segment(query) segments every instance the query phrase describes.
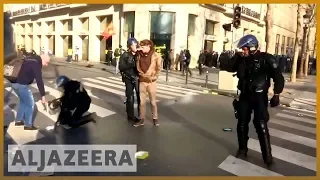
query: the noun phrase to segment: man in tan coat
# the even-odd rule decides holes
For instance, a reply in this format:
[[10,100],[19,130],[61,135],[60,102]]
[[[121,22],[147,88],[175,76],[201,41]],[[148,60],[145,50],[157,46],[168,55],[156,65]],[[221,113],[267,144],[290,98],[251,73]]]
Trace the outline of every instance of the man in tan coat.
[[139,83],[140,93],[140,120],[134,124],[134,127],[144,126],[145,115],[146,113],[146,103],[147,97],[149,97],[151,105],[153,119],[153,123],[155,126],[159,126],[158,117],[156,98],[156,94],[157,88],[156,82],[161,71],[161,64],[162,60],[161,56],[157,53],[155,51],[153,42],[150,40],[144,40],[140,42],[140,51],[137,55],[137,69],[139,74],[139,78],[140,84]]

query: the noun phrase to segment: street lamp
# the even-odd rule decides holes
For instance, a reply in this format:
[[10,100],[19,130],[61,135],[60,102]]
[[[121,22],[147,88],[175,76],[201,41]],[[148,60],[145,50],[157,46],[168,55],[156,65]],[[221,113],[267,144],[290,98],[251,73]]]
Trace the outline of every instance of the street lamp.
[[306,40],[308,25],[310,22],[311,12],[308,10],[307,10],[305,15],[303,15],[303,24],[304,22],[303,33],[302,45],[301,54],[301,61],[299,71],[300,69],[299,73],[299,76],[302,77],[303,73],[304,63],[306,59]]

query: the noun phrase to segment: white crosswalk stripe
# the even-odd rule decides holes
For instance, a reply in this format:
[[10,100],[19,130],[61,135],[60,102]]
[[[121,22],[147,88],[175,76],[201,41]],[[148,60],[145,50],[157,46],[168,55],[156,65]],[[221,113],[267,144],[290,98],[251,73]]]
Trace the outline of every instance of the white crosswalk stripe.
[[[110,116],[116,113],[113,111],[95,104],[96,101],[103,101],[104,97],[104,93],[110,93],[122,97],[123,100],[125,100],[125,87],[123,82],[121,78],[115,77],[95,77],[93,78],[87,78],[79,79],[85,87],[89,95],[93,100],[89,110],[89,112],[95,112],[98,116],[102,118]],[[9,121],[12,123],[7,123],[8,127],[6,136],[12,139],[19,145],[29,143],[45,136],[38,131],[25,131],[21,128],[15,127],[13,121],[16,116],[17,112],[17,108],[11,109],[9,105],[5,104],[4,110],[13,114]],[[195,95],[202,93],[201,91],[193,90],[185,88],[177,87],[168,85],[158,84],[157,87],[157,101],[170,100],[186,96]],[[45,90],[51,98],[47,98],[47,100],[51,100],[55,98],[59,98],[61,94],[54,86],[54,81],[45,82]],[[43,107],[42,102],[36,102],[37,109],[39,113],[45,116],[51,123],[52,126],[57,119],[58,113],[54,115],[49,114]],[[18,102],[17,94],[12,91],[9,83],[5,81],[5,97],[7,95],[16,97],[16,105]],[[38,93],[38,89],[36,84],[31,84],[30,88],[32,89],[33,93]],[[101,90],[97,93],[96,89]]]
[[[303,176],[312,174],[316,175],[316,132],[316,118],[314,112],[289,108],[281,111],[271,118],[269,122],[269,130],[271,138],[272,153],[275,163],[275,167],[271,170],[262,165],[263,163],[259,141],[257,137],[250,137],[248,144],[248,160],[252,156],[261,160],[261,164],[256,164],[245,159],[239,159],[231,155],[228,156],[218,167],[223,170],[237,176],[292,176],[293,173],[299,173],[298,171],[292,172],[288,175],[288,171],[284,172],[284,168],[276,168],[282,165],[285,166],[291,164],[297,168],[306,169],[301,172],[308,173],[310,174],[295,174]],[[260,153],[258,156],[252,152]]]

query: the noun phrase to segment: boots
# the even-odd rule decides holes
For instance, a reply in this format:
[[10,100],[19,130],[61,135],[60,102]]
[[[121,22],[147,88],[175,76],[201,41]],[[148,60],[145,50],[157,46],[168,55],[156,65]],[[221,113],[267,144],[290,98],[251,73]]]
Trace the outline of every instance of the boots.
[[237,158],[242,158],[247,157],[248,148],[247,147],[247,143],[249,138],[248,137],[248,126],[247,124],[243,124],[238,122],[237,128],[238,140],[238,144],[239,148],[236,155]]
[[258,137],[260,144],[262,155],[264,162],[268,167],[272,165],[273,163],[273,159],[271,151],[272,151],[270,141],[270,137],[267,125],[266,123],[262,123],[262,122],[256,125],[256,129],[258,136]]

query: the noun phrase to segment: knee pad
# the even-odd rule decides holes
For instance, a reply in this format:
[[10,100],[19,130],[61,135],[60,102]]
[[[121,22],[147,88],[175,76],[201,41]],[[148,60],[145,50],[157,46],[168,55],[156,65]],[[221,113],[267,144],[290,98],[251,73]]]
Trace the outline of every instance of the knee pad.
[[255,127],[257,132],[260,133],[268,133],[268,130],[267,123],[262,121],[254,121],[254,125]]

